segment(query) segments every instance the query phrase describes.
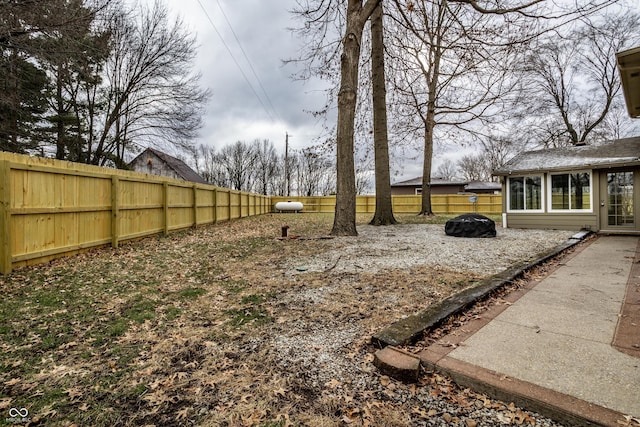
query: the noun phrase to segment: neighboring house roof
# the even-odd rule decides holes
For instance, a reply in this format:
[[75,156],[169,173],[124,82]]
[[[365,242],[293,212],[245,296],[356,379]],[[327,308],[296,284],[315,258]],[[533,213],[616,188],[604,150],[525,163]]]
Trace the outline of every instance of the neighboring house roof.
[[[439,178],[432,178],[430,182],[431,187],[432,186],[459,185],[464,185],[468,184],[468,181],[452,181],[446,180]],[[422,186],[422,176],[414,178],[408,180],[395,183],[390,185],[393,187],[418,186]]]
[[478,191],[501,191],[502,187],[501,183],[497,182],[472,181],[465,186],[465,191],[471,191],[469,192]]
[[166,165],[176,172],[176,174],[186,181],[206,184],[207,182],[189,166],[181,160],[160,151],[151,148],[147,148],[133,160],[130,164],[135,163],[137,159],[143,156],[147,153],[152,153],[166,163]]
[[537,150],[520,153],[500,168],[494,171],[494,175],[507,175],[515,173],[526,173],[559,170],[574,170],[588,168],[593,169],[620,166],[640,165],[640,137],[622,139],[599,145],[574,146],[562,148]]

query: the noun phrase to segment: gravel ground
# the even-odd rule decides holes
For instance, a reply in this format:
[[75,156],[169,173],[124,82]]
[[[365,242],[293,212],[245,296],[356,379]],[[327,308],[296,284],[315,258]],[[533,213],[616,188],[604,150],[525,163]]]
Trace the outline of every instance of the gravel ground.
[[295,259],[291,267],[297,266],[307,271],[323,272],[330,269],[336,272],[347,273],[366,271],[374,273],[386,268],[403,269],[419,266],[444,267],[455,271],[468,272],[484,275],[497,273],[506,269],[515,263],[528,259],[567,240],[574,232],[551,230],[498,229],[496,238],[461,238],[448,236],[444,233],[442,225],[430,224],[401,224],[396,226],[380,227],[365,225],[358,228],[359,236],[335,238],[335,248],[308,258]]
[[[405,385],[381,376],[373,365],[373,349],[366,346],[372,332],[378,331],[365,318],[341,317],[339,310],[333,310],[333,315],[322,317],[308,315],[324,305],[328,306],[341,299],[350,277],[359,284],[354,291],[375,292],[356,279],[362,275],[383,276],[393,282],[393,271],[413,271],[421,268],[429,274],[440,269],[470,273],[482,277],[500,272],[515,263],[531,259],[565,241],[574,233],[566,231],[499,229],[497,237],[488,239],[470,239],[450,237],[444,234],[442,225],[404,224],[388,227],[358,226],[359,236],[332,239],[325,250],[311,256],[295,257],[286,264],[284,274],[288,279],[302,281],[312,273],[325,273],[322,286],[297,289],[280,296],[279,301],[292,311],[301,313],[298,318],[273,332],[264,344],[275,349],[275,362],[279,368],[292,374],[291,383],[294,387],[306,388],[321,396],[320,400],[352,401],[355,408],[366,408],[367,402],[381,402],[395,408],[383,421],[376,421],[376,416],[366,417],[360,410],[350,419],[348,412],[342,419],[345,425],[362,419],[364,425],[463,426],[525,425],[560,426],[555,422],[499,402],[494,402],[469,390],[459,389],[447,379],[433,373],[424,373],[418,387]],[[381,292],[376,303],[382,305],[381,298],[385,298],[389,304],[399,303],[400,297]],[[387,323],[396,320],[390,312]]]

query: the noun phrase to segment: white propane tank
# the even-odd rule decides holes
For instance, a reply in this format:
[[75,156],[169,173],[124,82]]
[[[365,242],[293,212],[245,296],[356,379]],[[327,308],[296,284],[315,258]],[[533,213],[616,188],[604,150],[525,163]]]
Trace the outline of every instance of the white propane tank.
[[276,202],[275,207],[276,211],[283,212],[298,212],[302,210],[304,205],[300,202],[296,202],[288,201],[286,202]]

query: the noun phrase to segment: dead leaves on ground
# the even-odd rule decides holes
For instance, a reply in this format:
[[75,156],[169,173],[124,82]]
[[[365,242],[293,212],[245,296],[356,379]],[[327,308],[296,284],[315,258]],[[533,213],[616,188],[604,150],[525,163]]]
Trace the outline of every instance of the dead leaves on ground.
[[[454,271],[421,267],[344,275],[332,271],[288,278],[283,272],[291,258],[316,254],[336,245],[335,241],[298,239],[294,242],[271,242],[280,230],[279,218],[264,217],[245,221],[233,221],[219,226],[205,227],[164,238],[154,238],[123,244],[118,251],[100,250],[15,273],[11,283],[3,280],[2,287],[21,301],[19,329],[30,333],[14,343],[0,342],[6,367],[33,372],[23,376],[8,374],[0,378],[3,392],[12,392],[0,400],[0,409],[11,407],[20,399],[36,399],[52,392],[41,385],[60,390],[55,407],[45,405],[34,412],[34,421],[73,425],[78,417],[92,418],[104,411],[114,415],[111,419],[130,424],[186,425],[191,424],[245,426],[274,423],[284,426],[305,424],[402,425],[409,415],[417,420],[426,416],[454,420],[461,416],[415,407],[410,414],[398,397],[402,393],[410,400],[423,390],[382,377],[377,380],[370,366],[374,356],[366,349],[369,333],[394,319],[452,294],[454,285],[474,277]],[[230,328],[224,310],[243,307],[243,297],[274,295],[259,304],[277,321],[275,334],[286,335],[293,332],[286,327],[303,317],[314,329],[307,333],[332,335],[336,323],[328,324],[326,318],[354,325],[355,341],[342,350],[312,349],[349,361],[356,375],[371,379],[371,390],[352,384],[354,377],[323,379],[304,377],[308,372],[291,372],[278,368],[276,351],[268,347],[273,332],[253,325]],[[61,324],[68,321],[65,339],[55,340],[37,361],[19,362],[17,353],[41,346],[45,336],[38,335],[31,327]],[[474,396],[457,389],[440,377],[421,386],[465,411],[474,409]],[[100,336],[100,325],[119,317],[126,311],[151,317],[128,321],[117,336]],[[29,297],[53,289],[65,298],[48,312],[40,312]],[[287,217],[297,234],[316,235],[331,224],[311,224],[308,217]],[[516,410],[496,408],[514,426],[522,419]],[[306,292],[316,297],[279,304],[282,294],[298,297]],[[78,307],[87,307],[95,314],[85,317],[74,317]],[[204,294],[180,293],[186,290],[204,290]],[[85,298],[74,306],[72,296]],[[106,399],[110,412],[100,406]],[[330,366],[321,368],[334,376]],[[70,280],[78,282],[67,289]],[[470,419],[466,427],[474,427]]]

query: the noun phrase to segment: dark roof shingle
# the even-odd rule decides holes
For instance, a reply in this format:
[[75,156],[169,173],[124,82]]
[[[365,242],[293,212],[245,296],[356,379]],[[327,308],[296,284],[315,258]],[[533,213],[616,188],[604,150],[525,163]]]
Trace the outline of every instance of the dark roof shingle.
[[562,148],[537,150],[524,152],[517,155],[503,166],[494,171],[494,175],[508,175],[514,173],[520,173],[537,172],[551,170],[571,170],[585,168],[591,168],[595,169],[614,166],[635,165],[640,165],[640,137],[616,140],[602,145],[594,145],[574,146]]
[[176,172],[176,174],[186,181],[205,184],[207,183],[204,179],[185,163],[181,160],[160,151],[150,148],[146,148],[136,159],[141,156],[146,152],[151,152],[159,158],[163,160],[168,166]]

